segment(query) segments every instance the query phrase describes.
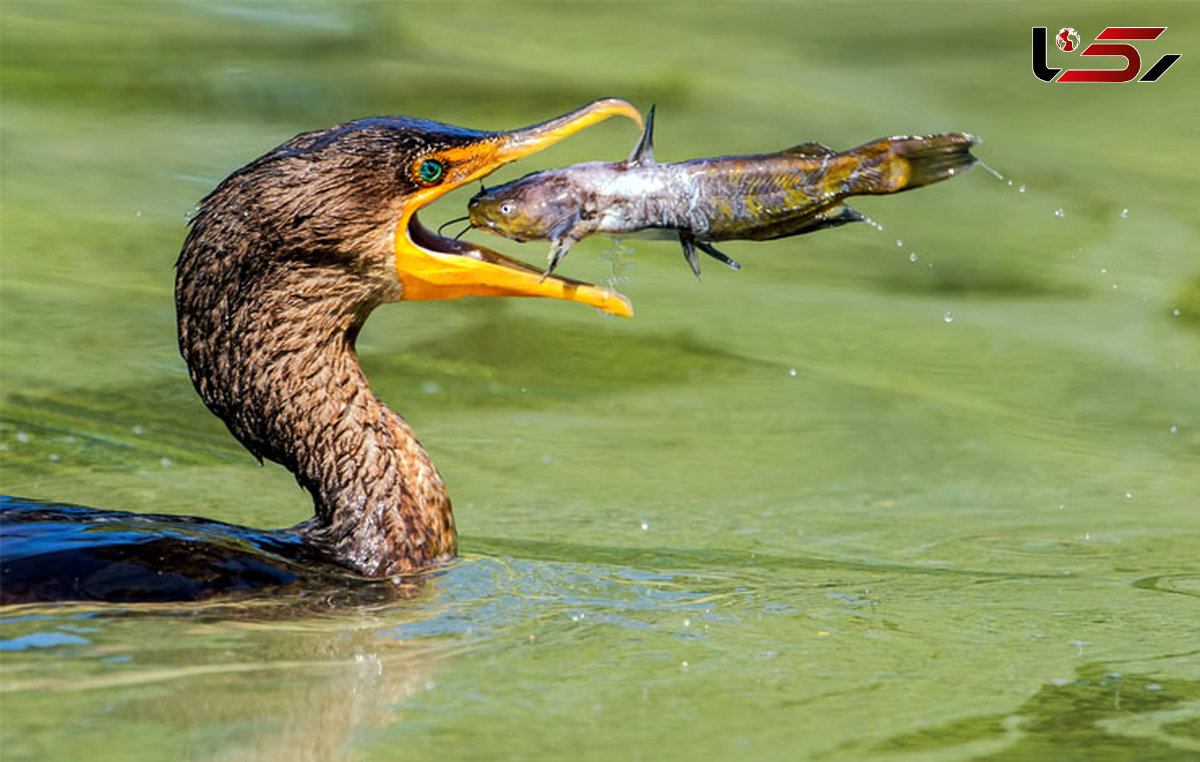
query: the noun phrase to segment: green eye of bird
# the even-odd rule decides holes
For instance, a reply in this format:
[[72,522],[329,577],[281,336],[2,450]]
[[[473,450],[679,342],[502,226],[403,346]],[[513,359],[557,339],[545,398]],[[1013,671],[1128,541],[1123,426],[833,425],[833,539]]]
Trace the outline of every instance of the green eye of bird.
[[442,163],[435,160],[430,159],[422,162],[418,170],[418,174],[422,182],[430,184],[438,182],[442,177],[444,173],[444,167]]

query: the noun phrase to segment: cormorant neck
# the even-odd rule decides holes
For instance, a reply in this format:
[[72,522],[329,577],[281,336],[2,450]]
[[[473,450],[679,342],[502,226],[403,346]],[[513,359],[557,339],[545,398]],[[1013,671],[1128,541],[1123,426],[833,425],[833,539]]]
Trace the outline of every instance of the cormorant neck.
[[[455,554],[456,540],[449,498],[436,468],[404,420],[373,395],[358,363],[353,343],[368,314],[377,304],[397,298],[392,280],[349,279],[342,263],[259,258],[194,243],[205,231],[194,228],[178,264],[176,295],[181,349],[198,392],[206,404],[253,454],[285,465],[314,497],[315,517],[297,527],[308,542],[328,553],[331,559],[368,577],[416,571]],[[247,274],[246,262],[256,262],[261,266]]]
[[315,518],[299,527],[307,540],[326,550],[340,563],[371,577],[421,570],[437,560],[452,558],[457,550],[450,500],[436,467],[407,423],[372,393],[358,363],[353,344],[359,324],[327,337],[316,337],[303,349],[296,349],[290,331],[284,330],[276,338],[291,345],[266,372],[275,396],[266,407],[273,410],[276,442],[290,442],[289,451],[278,458],[314,497]]

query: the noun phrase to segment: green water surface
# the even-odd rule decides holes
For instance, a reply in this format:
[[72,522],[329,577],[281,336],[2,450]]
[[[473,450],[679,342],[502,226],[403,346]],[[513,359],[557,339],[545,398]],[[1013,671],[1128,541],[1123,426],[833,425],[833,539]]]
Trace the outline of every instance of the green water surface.
[[[192,205],[226,174],[297,132],[373,114],[409,114],[483,129],[528,125],[608,94],[658,107],[659,160],[772,150],[810,139],[844,148],[887,134],[964,130],[985,138],[977,153],[1006,179],[977,170],[930,189],[855,204],[878,222],[772,243],[727,243],[741,273],[707,260],[698,283],[672,243],[636,242],[632,256],[597,238],[575,247],[563,272],[597,282],[620,270],[638,316],[626,322],[565,302],[484,299],[381,307],[359,343],[374,391],[408,417],[437,461],[455,502],[463,558],[407,602],[348,608],[275,598],[176,606],[27,605],[0,610],[0,758],[7,759],[544,759],[1151,760],[1200,758],[1200,130],[1200,8],[1193,3],[649,3],[168,1],[153,3],[6,0],[0,12],[0,493],[100,507],[198,515],[256,526],[283,526],[306,518],[311,503],[281,467],[258,467],[196,399],[175,346],[172,268]],[[1169,26],[1161,40],[1140,43],[1146,67],[1165,52],[1184,56],[1158,83],[1045,85],[1030,74],[1030,26],[1076,27],[1085,41],[1116,24]],[[614,120],[496,176],[627,154],[637,130]],[[430,209],[434,223],[462,213],[466,189]],[[545,245],[489,241],[506,252],[541,262]],[[1088,65],[1051,49],[1051,66]]]

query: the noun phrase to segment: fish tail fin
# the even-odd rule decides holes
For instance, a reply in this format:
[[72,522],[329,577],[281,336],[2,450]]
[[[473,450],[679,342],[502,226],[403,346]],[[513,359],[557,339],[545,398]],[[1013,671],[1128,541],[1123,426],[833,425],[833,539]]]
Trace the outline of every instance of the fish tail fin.
[[970,152],[971,147],[979,142],[978,138],[964,133],[948,133],[928,136],[906,136],[883,138],[846,152],[840,156],[853,160],[845,164],[844,182],[849,185],[849,195],[864,194],[886,194],[921,187],[947,179],[972,166],[977,160]]

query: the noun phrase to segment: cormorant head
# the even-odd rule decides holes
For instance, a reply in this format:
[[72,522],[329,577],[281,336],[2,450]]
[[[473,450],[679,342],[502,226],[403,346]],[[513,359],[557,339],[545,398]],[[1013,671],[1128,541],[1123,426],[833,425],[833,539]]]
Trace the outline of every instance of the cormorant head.
[[229,287],[247,295],[273,282],[295,289],[305,282],[294,269],[312,268],[323,276],[310,281],[327,289],[338,276],[344,277],[347,298],[360,298],[369,308],[383,301],[448,299],[469,295],[550,297],[586,303],[613,314],[631,315],[629,301],[605,289],[557,276],[543,277],[539,269],[480,246],[440,236],[421,225],[416,212],[443,195],[610,116],[625,115],[641,124],[640,112],[624,100],[600,100],[555,119],[523,129],[497,132],[476,131],[421,119],[386,117],[358,120],[324,130],[301,134],[232,174],[201,202],[179,261],[179,288],[186,289],[188,279],[220,278]]

